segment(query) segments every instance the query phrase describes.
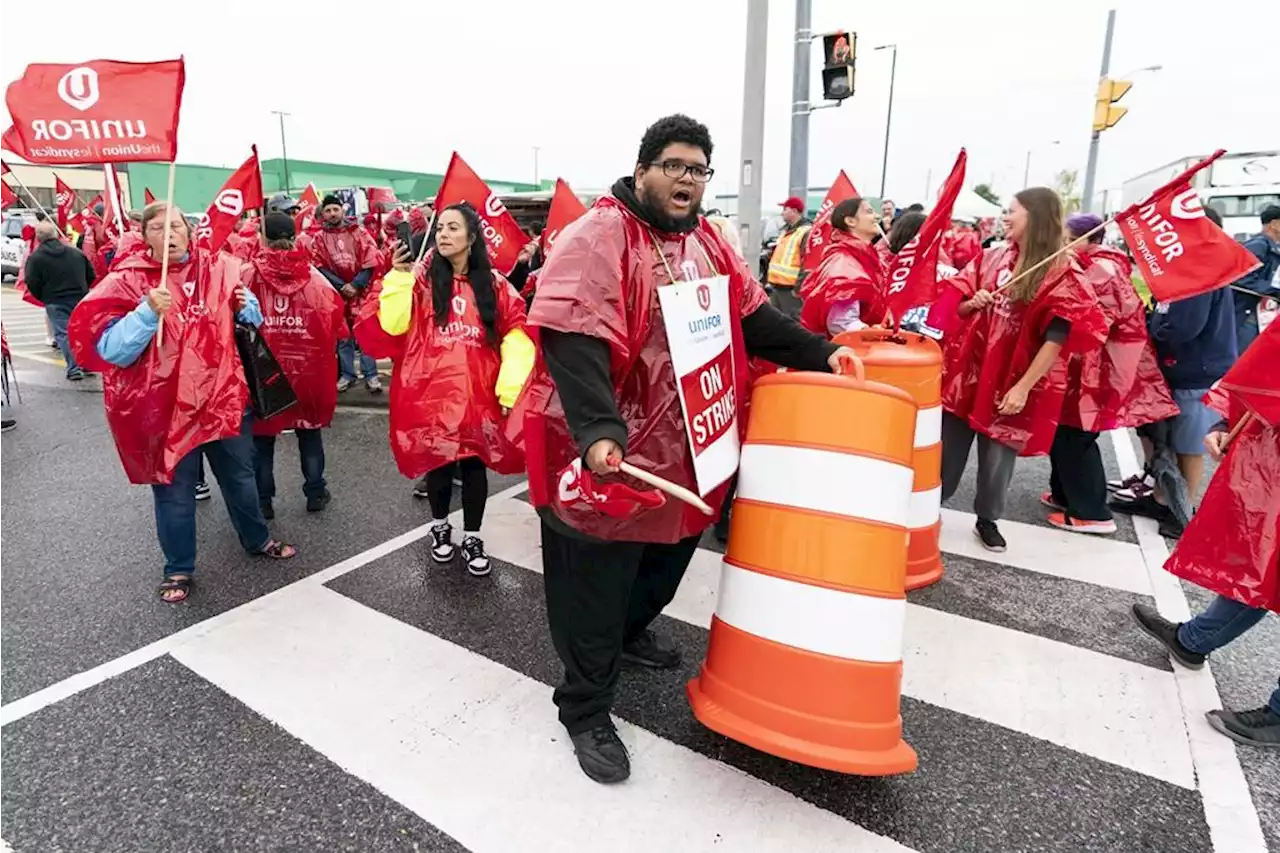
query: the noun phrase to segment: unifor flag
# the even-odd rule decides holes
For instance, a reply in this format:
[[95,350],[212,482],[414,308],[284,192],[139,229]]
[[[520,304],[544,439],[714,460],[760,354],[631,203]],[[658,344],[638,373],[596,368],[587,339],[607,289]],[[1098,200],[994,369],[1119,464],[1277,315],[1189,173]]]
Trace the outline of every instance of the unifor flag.
[[466,202],[473,206],[481,219],[484,239],[494,268],[505,275],[516,265],[520,251],[529,239],[500,199],[455,151],[437,194],[434,205],[437,214],[451,205]]
[[74,213],[78,193],[55,174],[55,196],[57,221],[59,228],[65,232],[67,225]]
[[839,203],[858,196],[858,192],[845,172],[841,170],[836,180],[830,188],[819,209],[809,233],[808,242],[802,265],[803,270],[810,272],[816,269],[821,262],[824,248],[829,243],[832,229],[832,212]]
[[73,229],[78,233],[82,233],[85,231],[84,218],[87,214],[91,214],[97,205],[103,203],[103,193],[98,193],[94,198],[89,201],[87,205],[78,212],[71,216],[68,221],[68,226]]
[[936,292],[938,257],[943,236],[951,224],[953,207],[964,183],[967,161],[967,152],[962,148],[940,192],[938,199],[915,236],[890,258],[887,280],[886,306],[896,319],[911,308],[933,302]]
[[6,103],[14,124],[0,138],[4,147],[32,163],[53,164],[153,161],[171,162],[176,158],[180,104],[186,75],[182,58],[158,62],[142,63],[96,60],[79,64],[29,64],[21,78],[7,86]]
[[228,238],[237,229],[243,211],[263,206],[262,182],[256,146],[253,146],[251,155],[225,182],[200,220],[196,228],[196,238],[198,246],[212,253],[218,252]]
[[614,518],[628,518],[645,509],[653,509],[665,505],[666,496],[658,490],[637,490],[613,478],[597,481],[590,470],[585,469],[580,458],[575,458],[558,476],[559,497],[566,507],[586,507]]
[[586,208],[563,179],[557,179],[556,186],[549,210],[546,225],[542,234],[542,247],[544,254],[549,254],[556,240],[565,227],[586,213]]
[[1157,190],[1146,200],[1131,206],[1117,215],[1115,220],[1134,257],[1140,274],[1156,300],[1164,302],[1176,301],[1209,292],[1238,279],[1260,265],[1256,257],[1205,216],[1198,191],[1191,186],[1191,178],[1227,152],[1221,150],[1191,167]]
[[295,228],[299,234],[306,232],[314,220],[314,215],[320,200],[320,196],[314,182],[309,182],[298,200],[299,210],[295,217]]
[[[391,209],[398,201],[394,191],[388,187],[367,187],[365,190],[367,200],[370,210],[376,212],[385,212]],[[381,209],[377,205],[382,205]]]
[[[18,202],[18,197],[15,191],[9,186],[8,182],[0,180],[0,187],[2,187],[2,199],[0,199],[0,208],[7,207]],[[9,175],[11,171],[8,165],[0,161],[0,175]]]
[[148,187],[144,187],[144,206],[148,206],[156,201],[156,197]]
[[123,193],[120,187],[117,174],[113,166],[108,163],[103,163],[104,177],[104,209],[103,216],[105,232],[111,237],[117,237],[125,231],[126,205],[123,198]]

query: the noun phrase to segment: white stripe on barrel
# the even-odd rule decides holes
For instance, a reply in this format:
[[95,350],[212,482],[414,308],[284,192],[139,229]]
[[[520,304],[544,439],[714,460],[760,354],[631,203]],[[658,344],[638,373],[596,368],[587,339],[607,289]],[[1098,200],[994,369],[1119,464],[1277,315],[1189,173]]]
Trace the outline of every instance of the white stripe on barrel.
[[811,448],[749,443],[742,448],[738,489],[740,498],[790,507],[812,510],[903,527],[908,527],[909,505],[914,473],[911,468],[891,461],[860,455]]

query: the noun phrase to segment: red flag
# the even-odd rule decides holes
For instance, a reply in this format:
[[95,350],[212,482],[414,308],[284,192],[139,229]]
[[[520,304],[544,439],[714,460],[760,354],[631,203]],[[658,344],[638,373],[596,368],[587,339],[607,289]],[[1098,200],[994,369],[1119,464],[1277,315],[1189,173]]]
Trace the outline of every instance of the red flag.
[[56,215],[59,228],[65,232],[68,222],[73,214],[77,197],[75,190],[65,183],[60,177],[55,174],[55,191]]
[[1280,322],[1270,324],[1246,349],[1216,387],[1230,394],[1256,417],[1273,427],[1280,426],[1280,382],[1276,378],[1276,365],[1280,363]]
[[1163,302],[1176,301],[1212,291],[1241,277],[1261,264],[1254,256],[1205,216],[1198,193],[1190,184],[1191,177],[1223,155],[1225,150],[1221,150],[1187,170],[1156,191],[1151,197],[1122,211],[1115,220],[1134,257],[1143,278],[1156,299]]
[[502,202],[455,151],[452,157],[444,179],[440,186],[435,199],[435,209],[438,213],[454,203],[467,202],[475,208],[482,221],[486,243],[494,268],[505,275],[515,266],[520,251],[529,239]]
[[808,238],[808,245],[802,265],[803,271],[810,272],[816,270],[822,259],[823,250],[829,241],[832,228],[831,217],[834,207],[844,201],[858,196],[858,192],[845,172],[841,170],[836,180],[830,188],[819,209]]
[[152,192],[148,187],[144,187],[144,206],[149,205],[155,202],[156,198]]
[[85,229],[83,218],[86,214],[92,212],[95,206],[103,202],[103,193],[98,193],[87,205],[68,219],[68,226],[79,233],[83,233]]
[[567,226],[585,213],[587,209],[573,192],[563,179],[557,179],[555,190],[549,209],[547,222],[542,235],[543,254],[550,252],[559,233]]
[[306,233],[314,219],[314,211],[319,206],[320,196],[313,182],[309,182],[299,198],[299,211],[295,218],[295,226],[298,234]]
[[126,206],[124,203],[123,196],[114,167],[108,163],[103,163],[104,177],[104,209],[103,216],[105,232],[111,237],[117,237],[126,230],[124,224]]
[[577,505],[588,506],[597,511],[615,518],[628,518],[640,510],[661,507],[666,503],[666,496],[660,491],[655,489],[642,491],[634,489],[622,482],[597,482],[589,470],[584,469],[580,458],[576,458],[559,474],[559,495],[566,507]]
[[968,153],[962,148],[940,192],[938,200],[917,233],[890,261],[886,305],[895,318],[900,318],[904,312],[916,306],[933,302],[936,293],[937,263],[943,235],[950,226],[954,203],[964,183]]
[[[7,182],[0,181],[0,196],[0,209],[10,206],[18,201],[18,197],[14,190],[9,186]],[[11,173],[11,170],[7,163],[0,161],[0,175],[6,175]]]
[[180,102],[186,77],[182,58],[152,63],[141,63],[95,60],[79,64],[29,64],[22,78],[8,85],[6,103],[14,123],[3,135],[2,144],[32,163],[54,164],[147,161],[173,161],[176,157]]
[[231,234],[236,230],[241,215],[245,210],[263,207],[262,183],[256,146],[252,146],[252,155],[228,178],[208,209],[202,216],[196,230],[196,240],[202,248],[213,253],[218,252]]
[[370,210],[375,211],[379,210],[376,206],[380,204],[384,206],[382,209],[384,212],[396,204],[398,200],[393,190],[387,187],[367,187],[365,191]]

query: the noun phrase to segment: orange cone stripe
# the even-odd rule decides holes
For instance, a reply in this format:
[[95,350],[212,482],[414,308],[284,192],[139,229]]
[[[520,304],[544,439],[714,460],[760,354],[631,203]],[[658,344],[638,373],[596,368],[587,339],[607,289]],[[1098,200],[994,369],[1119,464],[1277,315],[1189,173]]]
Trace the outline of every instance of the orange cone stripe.
[[941,460],[942,450],[941,443],[925,447],[917,447],[914,452],[913,459],[914,478],[913,491],[924,491],[941,486]]
[[910,530],[907,559],[908,566],[937,563],[939,556],[939,540],[941,523],[940,519],[927,527]]
[[840,385],[816,385],[798,394],[796,387],[768,382],[780,376],[795,377],[799,374],[777,374],[758,381],[752,396],[752,409],[745,443],[793,444],[802,435],[806,446],[909,462],[913,445],[916,408],[907,393],[886,385],[867,383],[864,394],[848,394],[848,387],[857,387],[853,380],[820,374],[804,374],[806,384],[818,379],[839,380]]

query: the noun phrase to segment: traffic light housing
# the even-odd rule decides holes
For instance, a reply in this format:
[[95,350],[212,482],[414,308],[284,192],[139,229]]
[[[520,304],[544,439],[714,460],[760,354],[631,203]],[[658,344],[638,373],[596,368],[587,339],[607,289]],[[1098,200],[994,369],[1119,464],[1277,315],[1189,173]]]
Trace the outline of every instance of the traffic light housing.
[[824,62],[822,74],[823,97],[827,100],[840,101],[854,95],[856,48],[857,37],[855,32],[837,31],[823,35]]
[[1131,81],[1117,80],[1103,78],[1099,84],[1096,96],[1093,130],[1099,132],[1114,126],[1128,111],[1126,107],[1114,106],[1129,90],[1132,86]]

